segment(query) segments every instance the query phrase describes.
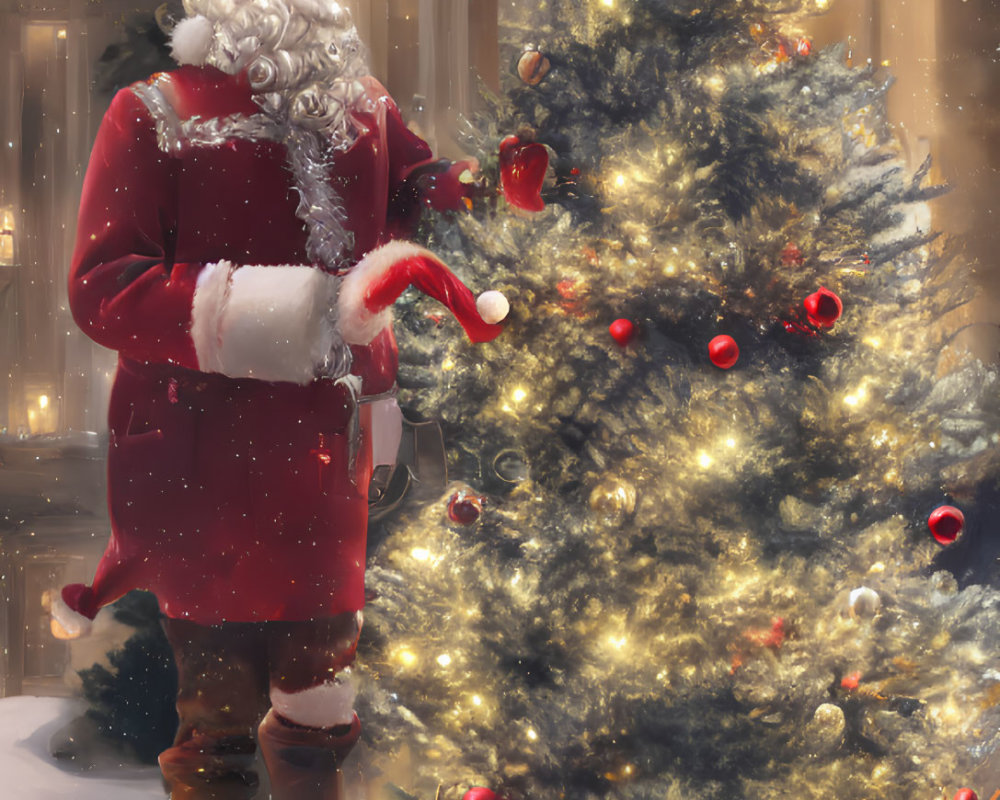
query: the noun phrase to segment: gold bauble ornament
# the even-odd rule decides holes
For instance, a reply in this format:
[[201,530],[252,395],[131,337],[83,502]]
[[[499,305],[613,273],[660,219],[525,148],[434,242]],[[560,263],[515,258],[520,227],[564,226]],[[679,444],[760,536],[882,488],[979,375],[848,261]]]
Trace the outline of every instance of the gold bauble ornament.
[[621,477],[608,477],[603,480],[592,490],[589,500],[589,504],[592,510],[598,518],[607,523],[615,525],[621,524],[631,516],[636,506],[637,493],[633,484]]
[[523,52],[517,61],[517,73],[521,80],[529,86],[536,86],[544,79],[550,70],[551,64],[548,58],[538,50],[528,49]]

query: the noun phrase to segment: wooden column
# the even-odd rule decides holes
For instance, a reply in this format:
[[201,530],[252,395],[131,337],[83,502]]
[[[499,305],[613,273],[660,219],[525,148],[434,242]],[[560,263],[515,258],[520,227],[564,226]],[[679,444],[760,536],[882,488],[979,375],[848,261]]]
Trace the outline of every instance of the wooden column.
[[419,0],[417,83],[415,95],[424,98],[422,118],[419,122],[425,135],[437,151],[447,156],[456,157],[460,154],[451,137],[460,117],[470,113],[479,102],[479,79],[495,90],[499,80],[497,30],[497,0]]
[[407,121],[437,149],[445,155],[458,155],[450,135],[460,115],[469,113],[479,102],[479,80],[493,91],[499,91],[498,0],[345,0],[360,34],[370,50],[372,74],[384,83],[399,105]]
[[896,80],[888,96],[889,115],[911,165],[916,166],[937,149],[939,138],[938,120],[941,97],[941,85],[938,74],[939,56],[939,0],[833,0],[829,12],[813,19],[809,28],[819,47],[842,40],[848,43],[848,60],[855,66],[871,65],[885,69]]
[[372,74],[385,84],[388,72],[388,21],[390,0],[340,0],[350,11],[360,36],[369,49]]

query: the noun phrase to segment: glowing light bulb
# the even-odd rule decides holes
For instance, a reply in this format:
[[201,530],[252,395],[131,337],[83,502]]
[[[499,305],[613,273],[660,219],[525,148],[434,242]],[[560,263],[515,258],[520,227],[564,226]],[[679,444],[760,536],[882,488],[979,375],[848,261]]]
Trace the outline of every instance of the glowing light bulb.
[[403,649],[396,655],[401,664],[408,667],[414,665],[417,661],[417,656],[411,651],[407,649]]
[[620,188],[624,187],[626,183],[626,179],[624,174],[618,174],[615,179],[615,183],[616,187]]
[[447,667],[453,662],[449,654],[445,653],[438,656],[437,661],[438,664],[443,667]]
[[700,467],[706,469],[710,467],[713,463],[713,459],[705,452],[700,452],[697,459]]
[[725,88],[725,78],[720,72],[704,80],[706,88],[715,94],[721,94]]
[[538,738],[538,734],[533,728],[529,728],[526,733],[528,739],[535,742]]
[[49,400],[48,396],[43,394],[43,395],[39,396],[38,400],[38,404],[41,409],[47,408],[49,404]]
[[527,393],[525,389],[519,387],[515,388],[512,394],[512,398],[515,403],[519,403],[524,401],[527,397]]
[[413,548],[411,551],[411,557],[418,561],[426,562],[430,560],[431,556],[430,551],[425,548]]
[[851,407],[857,407],[866,399],[867,393],[864,386],[859,386],[853,394],[845,396],[844,401],[845,404]]
[[725,443],[728,448],[735,448],[736,446],[736,440],[731,437],[726,439]]
[[481,706],[483,702],[481,697],[478,695],[473,695],[472,700],[473,705],[477,706]]

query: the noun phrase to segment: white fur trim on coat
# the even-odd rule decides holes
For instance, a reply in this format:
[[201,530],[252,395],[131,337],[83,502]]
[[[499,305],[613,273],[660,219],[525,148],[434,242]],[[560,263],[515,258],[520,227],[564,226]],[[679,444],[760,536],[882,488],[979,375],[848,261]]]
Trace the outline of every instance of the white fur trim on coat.
[[275,687],[270,689],[270,699],[275,712],[284,718],[298,725],[324,729],[351,723],[354,716],[354,703],[357,692],[357,687],[349,669],[344,669],[334,681],[329,681],[319,686],[292,693],[286,693]]
[[305,266],[244,266],[235,268],[227,261],[205,266],[199,277],[193,301],[191,333],[200,369],[233,377],[307,384],[315,378],[317,368],[332,351],[336,334],[330,315],[336,291],[336,279],[316,268]]
[[62,598],[60,592],[54,591],[52,595],[50,612],[53,620],[60,625],[66,638],[73,639],[87,636],[92,632],[93,622],[83,615],[71,609]]
[[402,437],[402,414],[395,396],[366,402],[370,409],[371,421],[372,455],[372,467],[383,465],[393,466],[396,462]]
[[214,34],[213,25],[207,18],[201,15],[197,15],[183,19],[176,24],[171,35],[171,48],[173,57],[180,65],[189,64],[199,66],[205,63],[211,48]]
[[369,252],[348,274],[343,280],[338,299],[338,324],[342,336],[348,344],[367,345],[392,321],[391,306],[372,313],[365,304],[368,287],[392,269],[396,263],[414,257],[427,257],[437,260],[430,252],[410,242],[404,241],[391,241]]

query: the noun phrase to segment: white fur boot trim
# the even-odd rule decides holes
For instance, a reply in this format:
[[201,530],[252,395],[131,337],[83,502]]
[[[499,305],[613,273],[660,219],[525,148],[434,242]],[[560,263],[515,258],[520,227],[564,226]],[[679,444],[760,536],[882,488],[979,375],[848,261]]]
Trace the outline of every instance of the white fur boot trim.
[[92,632],[93,621],[81,614],[71,609],[64,601],[59,591],[53,591],[50,611],[52,620],[60,626],[65,639],[75,639],[87,636]]
[[293,693],[286,693],[272,686],[270,693],[271,702],[275,712],[284,718],[296,724],[312,728],[325,729],[352,723],[354,713],[354,703],[357,692],[357,687],[349,669],[345,669],[333,680],[316,687]]

